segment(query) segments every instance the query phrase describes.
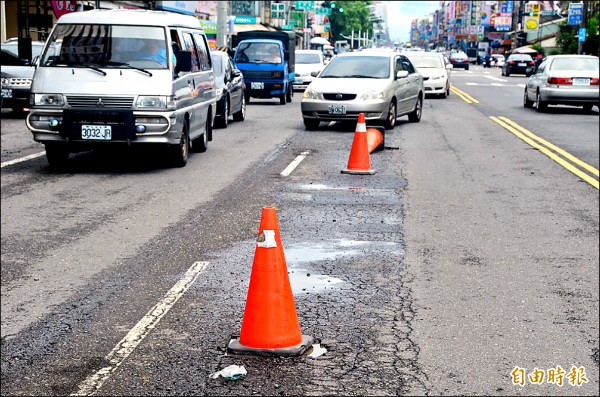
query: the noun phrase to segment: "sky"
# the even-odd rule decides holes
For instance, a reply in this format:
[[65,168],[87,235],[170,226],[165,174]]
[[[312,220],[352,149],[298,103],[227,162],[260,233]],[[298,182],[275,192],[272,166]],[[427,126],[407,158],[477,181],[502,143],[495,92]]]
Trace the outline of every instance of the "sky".
[[440,1],[387,1],[388,19],[388,24],[390,39],[393,41],[405,42],[409,40],[410,34],[411,21],[414,19],[420,19],[440,8]]

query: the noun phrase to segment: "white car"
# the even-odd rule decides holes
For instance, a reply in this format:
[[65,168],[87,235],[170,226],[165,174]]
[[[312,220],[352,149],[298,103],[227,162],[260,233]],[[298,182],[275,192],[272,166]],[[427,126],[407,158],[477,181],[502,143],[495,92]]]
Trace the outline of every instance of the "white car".
[[342,122],[349,121],[356,122],[360,113],[364,113],[367,125],[371,124],[384,125],[386,129],[393,129],[398,117],[407,115],[410,122],[420,122],[424,95],[423,77],[417,71],[407,57],[397,52],[396,51],[361,51],[338,54],[306,89],[301,102],[302,117],[307,130],[316,130],[321,122],[338,121]]
[[431,52],[408,52],[405,54],[423,77],[424,82],[425,94],[441,95],[445,99],[450,93],[450,71],[453,67],[452,64],[446,64],[444,57],[441,53]]
[[310,74],[313,72],[319,72],[325,67],[323,52],[318,50],[295,50],[295,79],[293,83],[293,90],[304,90],[315,78]]
[[505,62],[505,58],[504,55],[500,54],[495,54],[491,55],[491,64],[492,66],[501,67],[503,66]]

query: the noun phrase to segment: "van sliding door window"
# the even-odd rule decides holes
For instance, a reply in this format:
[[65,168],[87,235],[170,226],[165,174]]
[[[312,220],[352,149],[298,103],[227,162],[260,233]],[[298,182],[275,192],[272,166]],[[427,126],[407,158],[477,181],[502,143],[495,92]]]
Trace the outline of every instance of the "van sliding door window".
[[200,59],[200,65],[202,70],[205,71],[212,69],[211,60],[208,50],[208,46],[205,38],[202,34],[194,33],[194,38]]
[[185,44],[186,48],[186,51],[190,51],[192,60],[191,62],[192,64],[192,72],[200,70],[198,56],[191,33],[184,33],[183,36],[183,40]]

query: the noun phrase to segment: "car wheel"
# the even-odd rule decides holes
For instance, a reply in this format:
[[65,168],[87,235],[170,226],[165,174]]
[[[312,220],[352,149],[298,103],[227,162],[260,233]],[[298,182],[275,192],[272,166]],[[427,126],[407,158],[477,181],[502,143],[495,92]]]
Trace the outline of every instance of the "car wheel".
[[221,115],[217,121],[217,125],[222,128],[227,128],[228,124],[229,112],[229,98],[226,96],[223,100],[222,107],[221,105],[222,110],[222,114]]
[[315,130],[319,128],[320,122],[319,120],[315,119],[313,119],[303,118],[304,126],[305,124],[306,129],[311,130]]
[[46,143],[45,146],[45,150],[48,163],[53,167],[64,167],[68,163],[69,157],[69,151],[66,145],[57,143]]
[[205,125],[205,131],[197,138],[192,141],[191,150],[197,153],[204,152],[207,150],[208,142],[208,136],[211,130],[210,122],[210,114],[208,114],[207,119]]
[[421,118],[422,112],[422,98],[420,95],[415,106],[415,110],[411,113],[408,116],[409,121],[412,122],[419,122]]
[[397,115],[396,105],[393,99],[390,103],[388,112],[386,120],[384,125],[385,129],[393,129],[395,126]]
[[536,108],[537,112],[542,112],[546,110],[547,106],[547,104],[546,103],[542,101],[539,91],[536,94]]
[[532,108],[533,106],[533,101],[529,100],[527,90],[527,86],[524,91],[523,102],[523,106],[526,108]]
[[449,96],[451,91],[450,90],[450,86],[449,83],[446,89],[446,95]]
[[469,68],[468,64],[465,68],[466,72],[467,70],[468,72]]
[[511,70],[507,69],[505,75],[505,76],[509,77],[510,75],[510,71]]
[[239,111],[233,114],[233,119],[236,121],[242,121],[245,119],[246,107],[245,95],[242,95],[241,98],[241,106]]
[[188,124],[186,123],[183,129],[179,144],[169,148],[172,152],[172,157],[174,167],[182,167],[186,165],[188,159],[190,146],[188,130]]
[[250,103],[251,99],[250,95],[248,95],[246,94],[245,98],[246,104]]

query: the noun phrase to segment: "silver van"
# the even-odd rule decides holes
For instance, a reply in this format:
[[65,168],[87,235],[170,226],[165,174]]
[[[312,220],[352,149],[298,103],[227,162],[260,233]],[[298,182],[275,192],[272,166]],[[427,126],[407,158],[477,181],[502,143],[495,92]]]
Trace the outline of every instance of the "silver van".
[[[65,14],[58,20],[37,63],[31,90],[31,108],[26,123],[36,141],[44,144],[48,161],[51,165],[60,166],[68,161],[70,153],[117,145],[139,146],[146,145],[163,145],[173,165],[181,167],[187,163],[189,152],[205,152],[211,139],[216,107],[215,81],[209,47],[205,34],[196,18],[170,12],[141,10],[94,10]],[[47,51],[57,46],[59,51]]]

